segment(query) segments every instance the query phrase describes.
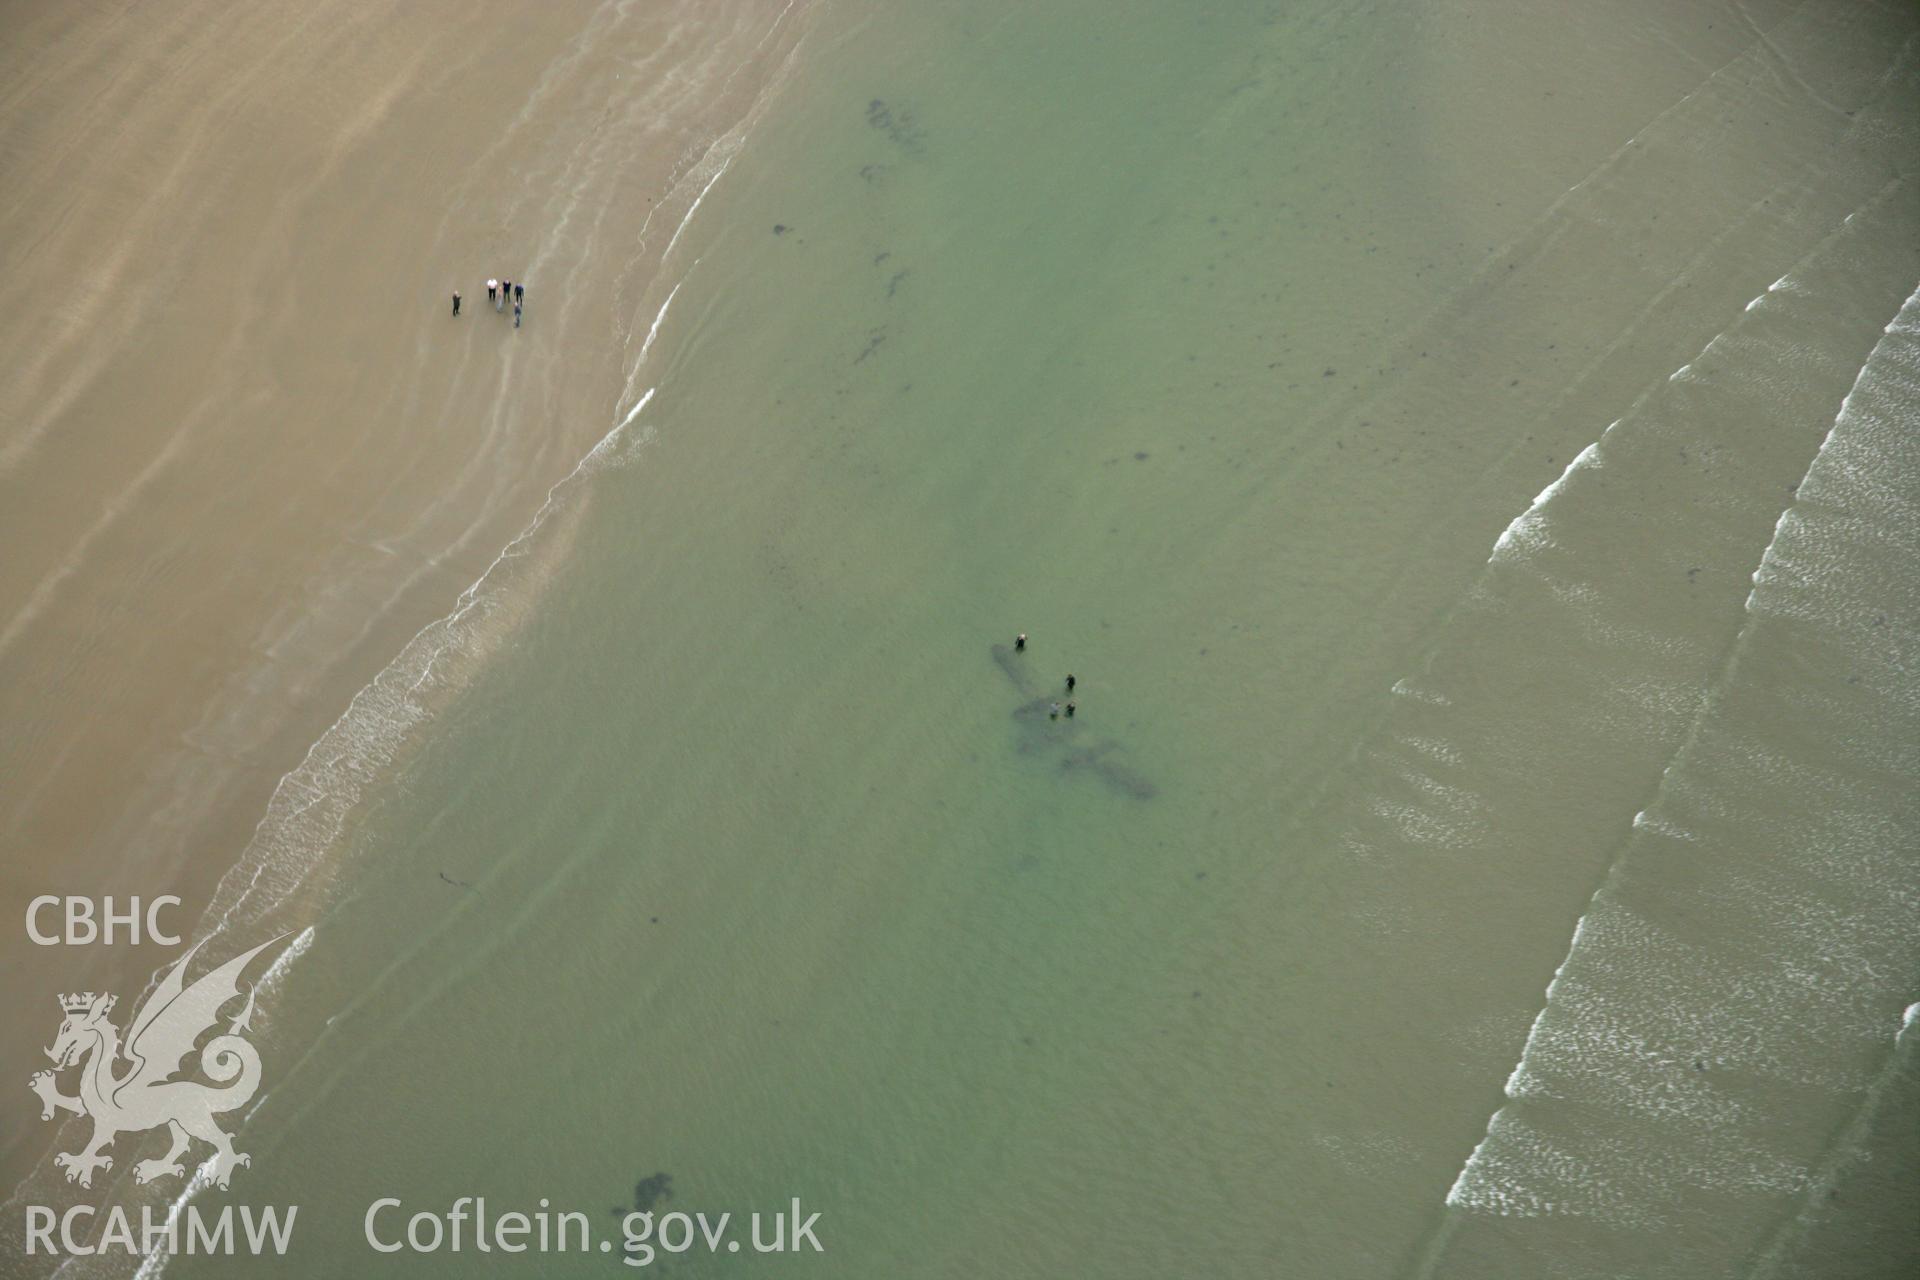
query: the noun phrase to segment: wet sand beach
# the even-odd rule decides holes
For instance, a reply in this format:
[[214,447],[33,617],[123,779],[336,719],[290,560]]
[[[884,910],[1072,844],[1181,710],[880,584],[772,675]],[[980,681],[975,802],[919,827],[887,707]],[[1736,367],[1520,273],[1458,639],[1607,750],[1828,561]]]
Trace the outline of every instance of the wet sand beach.
[[[250,837],[276,784],[416,630],[447,611],[611,423],[627,375],[609,339],[653,317],[648,300],[667,241],[722,157],[711,148],[742,120],[791,46],[795,16],[779,5],[180,4],[127,6],[11,5],[0,50],[0,270],[8,299],[0,323],[0,757],[0,874],[9,921],[37,894],[183,896],[170,924],[189,928]],[[0,1074],[25,1078],[56,987],[119,987],[157,965],[165,949],[38,948],[8,926],[2,1018],[35,1034],[4,1037]],[[524,328],[486,308],[484,278],[505,275],[529,285]],[[7,1167],[43,1134],[7,1125]]]

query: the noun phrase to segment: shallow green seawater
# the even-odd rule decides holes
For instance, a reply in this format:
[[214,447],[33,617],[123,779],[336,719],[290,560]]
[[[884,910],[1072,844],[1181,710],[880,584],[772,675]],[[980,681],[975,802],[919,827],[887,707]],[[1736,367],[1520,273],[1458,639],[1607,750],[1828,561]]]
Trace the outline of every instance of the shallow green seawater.
[[[494,1211],[581,1208],[609,1235],[642,1177],[671,1175],[660,1211],[820,1210],[821,1256],[663,1259],[671,1274],[1241,1276],[1720,1274],[1782,1237],[1863,1093],[1886,1075],[1914,952],[1879,922],[1847,945],[1887,977],[1859,994],[1855,1040],[1776,1041],[1764,1015],[1713,1011],[1766,956],[1713,951],[1760,925],[1664,920],[1622,953],[1651,957],[1679,929],[1696,959],[1641,998],[1630,966],[1596,962],[1606,1026],[1657,1017],[1676,1114],[1716,1116],[1685,1152],[1645,1154],[1659,1214],[1637,1208],[1638,1113],[1599,1033],[1547,1093],[1587,1095],[1602,1118],[1519,1142],[1480,1193],[1469,1168],[1596,888],[1676,873],[1633,845],[1657,818],[1730,840],[1712,801],[1660,816],[1741,764],[1778,722],[1740,684],[1820,637],[1774,636],[1747,590],[1847,395],[1920,275],[1912,193],[1888,159],[1912,150],[1911,64],[1860,38],[1889,80],[1845,79],[1871,129],[1793,100],[1757,71],[1706,84],[1700,120],[1649,104],[1640,153],[1580,162],[1515,150],[1467,180],[1430,152],[1431,66],[1482,34],[1402,5],[828,4],[773,109],[752,131],[635,314],[631,358],[669,289],[679,289],[615,422],[649,386],[655,394],[542,534],[555,562],[523,619],[356,820],[342,885],[274,1015],[285,1070],[249,1123],[248,1199],[296,1203],[313,1274],[611,1274],[609,1257],[374,1256],[361,1240],[366,1205],[389,1195],[416,1211],[483,1194]],[[1694,164],[1712,106],[1775,111],[1798,131],[1777,151],[1732,156],[1677,192],[1662,165]],[[1869,748],[1823,759],[1890,847],[1916,817]],[[1808,685],[1799,725],[1855,722],[1844,690]],[[1768,764],[1772,794],[1835,795],[1833,780]],[[1853,58],[1847,39],[1782,25],[1775,42]],[[1659,200],[1674,212],[1627,247],[1613,229]],[[1767,892],[1790,898],[1839,873],[1787,869]],[[1505,193],[1497,215],[1456,203],[1474,183]],[[1865,732],[1890,751],[1907,723],[1887,712]],[[1075,717],[1048,719],[1071,671]]]

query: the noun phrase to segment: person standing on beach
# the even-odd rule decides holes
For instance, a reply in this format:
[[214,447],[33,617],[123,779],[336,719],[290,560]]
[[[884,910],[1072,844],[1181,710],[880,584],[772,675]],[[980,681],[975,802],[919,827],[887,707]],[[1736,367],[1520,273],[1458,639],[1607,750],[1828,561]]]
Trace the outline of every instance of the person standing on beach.
[[486,281],[487,287],[487,294],[490,305],[495,303],[496,297],[499,287],[498,279],[490,278]]
[[513,310],[514,322],[514,326],[517,330],[521,325],[522,306],[520,302],[516,300]]
[[510,279],[503,279],[502,283],[501,298],[502,307],[510,300],[513,290],[513,285]]
[[524,300],[524,283],[515,283],[514,288],[516,307]]
[[460,314],[461,300],[461,295],[457,290],[452,293],[452,314],[455,318]]

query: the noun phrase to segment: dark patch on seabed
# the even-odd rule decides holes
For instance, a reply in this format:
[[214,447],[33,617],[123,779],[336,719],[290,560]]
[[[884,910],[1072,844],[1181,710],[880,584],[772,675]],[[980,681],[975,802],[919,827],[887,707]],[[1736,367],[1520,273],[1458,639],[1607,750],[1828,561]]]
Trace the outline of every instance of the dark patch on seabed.
[[1061,772],[1088,771],[1115,790],[1138,799],[1151,799],[1158,789],[1152,781],[1113,756],[1124,751],[1124,744],[1112,737],[1095,737],[1082,715],[1053,717],[1052,711],[1062,699],[1041,693],[1031,677],[1025,656],[1004,644],[993,644],[992,657],[1025,700],[1012,714],[1022,730],[1017,748],[1021,754],[1058,757]]
[[632,1207],[618,1205],[611,1207],[609,1211],[613,1215],[622,1216],[632,1212],[650,1212],[659,1202],[672,1196],[672,1176],[662,1171],[642,1178],[634,1185]]
[[881,132],[892,142],[910,152],[920,152],[924,143],[924,133],[917,123],[911,107],[890,105],[882,99],[874,98],[868,104],[867,119],[870,126]]
[[[866,113],[868,124],[899,149],[897,155],[918,156],[924,151],[925,134],[916,122],[912,107],[891,105],[876,97],[869,102]],[[869,185],[878,185],[891,172],[892,164],[882,161],[873,161],[861,166],[858,176]]]

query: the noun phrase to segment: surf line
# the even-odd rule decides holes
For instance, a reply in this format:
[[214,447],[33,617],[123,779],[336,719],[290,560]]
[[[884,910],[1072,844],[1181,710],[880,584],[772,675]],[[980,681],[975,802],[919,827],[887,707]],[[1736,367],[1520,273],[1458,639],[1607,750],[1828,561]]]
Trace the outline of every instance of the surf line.
[[[675,297],[685,283],[687,276],[683,276],[674,286],[657,312],[628,377],[629,385],[642,368]],[[634,419],[654,391],[650,388],[640,400],[622,419],[615,430],[623,428]],[[700,262],[697,258],[692,266],[696,268]],[[688,277],[693,268],[689,267]]]
[[[355,694],[344,711],[310,747],[300,763],[281,778],[239,861],[221,878],[208,908],[222,907],[218,918],[195,931],[200,939],[222,935],[234,922],[235,914],[252,901],[270,871],[293,884],[256,913],[270,912],[301,886],[320,854],[337,836],[349,811],[364,792],[366,777],[397,754],[405,737],[431,714],[418,697],[441,655],[460,641],[459,628],[483,600],[490,577],[541,530],[561,500],[562,493],[584,474],[599,470],[658,391],[650,386],[615,424],[550,490],[531,520],[456,599],[454,610],[416,631],[391,662]],[[628,381],[638,373],[686,276],[681,277],[657,312]],[[298,831],[303,819],[320,830]]]
[[[438,658],[459,641],[458,629],[486,597],[488,582],[503,563],[515,558],[549,520],[567,489],[584,474],[599,470],[625,432],[653,399],[657,389],[651,386],[627,412],[550,490],[532,519],[457,598],[455,609],[418,630],[389,665],[357,693],[337,720],[313,744],[299,765],[281,779],[243,858],[215,890],[215,902],[230,897],[218,918],[198,932],[202,938],[218,936],[234,923],[235,913],[251,900],[270,870],[291,875],[297,888],[312,865],[288,866],[284,860],[297,842],[312,857],[312,844],[287,839],[290,825],[325,804],[332,812],[319,820],[329,828],[316,843],[326,845],[363,789],[364,764],[390,759],[407,733],[430,713],[415,697],[434,675]],[[391,684],[415,672],[401,690]],[[270,912],[287,894],[259,909]],[[226,880],[248,876],[244,887]]]
[[[1488,1209],[1485,1197],[1473,1198],[1475,1176],[1495,1157],[1492,1152],[1513,1120],[1509,1114],[1552,1006],[1558,982],[1581,948],[1589,917],[1604,907],[1640,829],[1656,823],[1676,771],[1684,767],[1739,668],[1758,620],[1765,616],[1760,592],[1772,581],[1784,541],[1791,544],[1797,508],[1808,499],[1809,482],[1828,473],[1847,474],[1854,469],[1840,456],[1855,433],[1840,434],[1857,416],[1854,400],[1890,339],[1915,331],[1915,317],[1920,315],[1920,290],[1918,286],[1893,316],[1861,366],[1834,419],[1761,554],[1744,608],[1746,615],[1686,733],[1657,780],[1652,801],[1634,818],[1628,846],[1617,853],[1577,923],[1567,950],[1546,989],[1546,996],[1530,1028],[1519,1057],[1503,1089],[1504,1100],[1489,1120],[1486,1133],[1467,1158],[1443,1201],[1442,1217],[1416,1263],[1415,1277],[1428,1280],[1441,1260],[1465,1211]],[[1775,1232],[1760,1265],[1775,1271],[1790,1244],[1795,1218]],[[1837,1179],[1850,1149],[1843,1137],[1830,1152],[1828,1180]],[[1872,1088],[1883,1088],[1877,1077],[1854,1124],[1864,1128],[1879,1105]],[[1911,1005],[1895,1040],[1897,1051],[1914,1018]],[[1495,1200],[1493,1212],[1511,1212]],[[1500,1198],[1512,1199],[1510,1188],[1500,1190]]]
[[[287,851],[284,827],[325,802],[332,801],[332,820],[318,847],[325,848],[365,789],[358,777],[391,760],[409,731],[431,714],[418,701],[402,696],[404,716],[384,716],[378,704],[388,682],[418,660],[422,646],[432,646],[418,677],[407,686],[407,695],[418,691],[431,673],[434,661],[460,638],[456,634],[436,645],[433,641],[454,629],[482,598],[492,573],[545,524],[568,486],[597,463],[650,402],[657,388],[650,387],[624,416],[567,474],[550,488],[545,502],[529,523],[459,597],[458,608],[417,631],[391,663],[357,693],[337,720],[314,742],[299,765],[282,777],[245,853],[215,890],[216,903],[230,878],[251,872],[245,888],[237,889],[217,920],[196,930],[196,942],[224,935],[238,910],[250,901],[268,870],[292,871],[295,883],[261,910],[273,911],[302,885],[319,855],[288,869],[276,855]],[[309,925],[262,976],[261,987],[276,984],[312,944],[315,929]],[[211,1179],[212,1158],[194,1172],[168,1209],[170,1223]],[[152,1280],[163,1273],[169,1257],[162,1252],[144,1259],[135,1280]],[[318,793],[282,818],[275,811],[285,798],[302,789]],[[352,761],[341,790],[326,788],[329,772],[338,781],[342,760]],[[243,1117],[243,1125],[267,1098],[263,1093]],[[27,1186],[24,1181],[7,1200],[10,1206]],[[372,720],[372,739],[357,732]]]
[[[290,968],[311,947],[315,932],[314,926],[308,926],[277,956],[253,989],[271,995]],[[213,1183],[215,1156],[210,1156],[198,1166],[169,1206],[166,1216],[168,1232],[180,1232],[179,1220],[186,1207],[200,1192]],[[144,1257],[135,1273],[134,1280],[153,1280],[163,1274],[172,1253],[160,1249]],[[264,1105],[271,1094],[270,1089],[257,1094],[241,1115],[242,1126]],[[68,1255],[56,1270],[56,1277],[60,1274],[75,1255]]]
[[737,144],[735,150],[728,153],[722,160],[718,168],[693,201],[675,231],[661,257],[663,263],[670,257],[682,234],[693,219],[705,197],[712,188],[726,172],[737,149]]

